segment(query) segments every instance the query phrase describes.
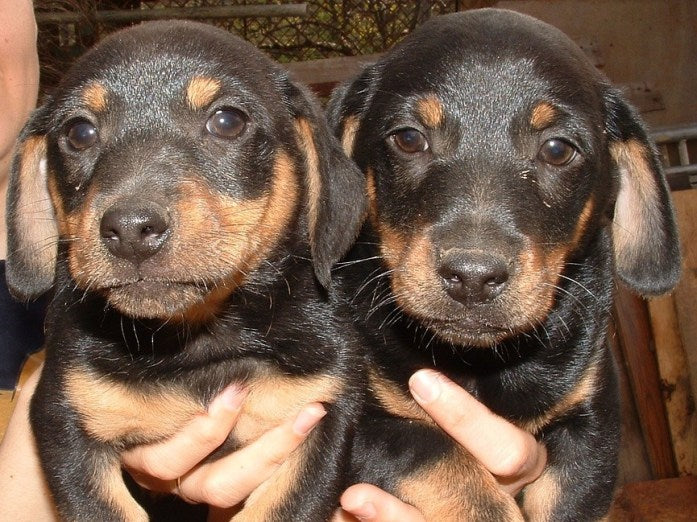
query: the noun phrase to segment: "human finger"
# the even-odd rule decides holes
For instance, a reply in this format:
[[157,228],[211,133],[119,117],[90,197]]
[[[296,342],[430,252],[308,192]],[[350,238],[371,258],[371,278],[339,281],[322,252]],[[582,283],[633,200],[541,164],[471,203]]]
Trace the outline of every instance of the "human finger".
[[279,468],[296,448],[304,441],[326,412],[321,403],[311,403],[303,408],[296,418],[291,419],[261,435],[256,441],[218,460],[201,465],[180,478],[177,483],[172,485],[172,492],[193,503],[203,503],[222,508],[235,506],[244,500]]
[[225,389],[211,402],[206,413],[197,416],[173,436],[159,443],[137,447],[124,453],[121,458],[124,466],[140,485],[152,490],[165,491],[171,489],[171,482],[191,470],[225,441],[236,422],[248,391],[236,385],[231,385]]
[[342,510],[335,517],[333,522],[367,521],[374,522],[425,522],[424,516],[414,507],[402,501],[374,485],[368,484],[357,484],[348,488],[343,494],[340,500]]
[[496,477],[504,490],[512,494],[517,493],[527,484],[539,477],[545,467],[547,454],[544,445],[537,442],[533,435],[519,428],[503,418],[495,414],[465,390],[441,374],[432,370],[425,369],[417,372],[412,376],[409,382],[410,389],[415,399],[434,420],[443,429],[464,447]]

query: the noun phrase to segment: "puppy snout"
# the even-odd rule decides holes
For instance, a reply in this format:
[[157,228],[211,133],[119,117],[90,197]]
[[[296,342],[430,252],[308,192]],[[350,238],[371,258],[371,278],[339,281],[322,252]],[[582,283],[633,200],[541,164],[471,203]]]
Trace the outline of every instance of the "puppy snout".
[[155,202],[128,201],[119,203],[111,207],[103,214],[100,225],[100,231],[103,242],[114,256],[130,261],[137,264],[152,256],[160,250],[169,237],[170,221],[167,211]]
[[458,249],[451,249],[442,257],[438,272],[442,280],[445,291],[453,299],[464,304],[474,304],[488,302],[500,294],[505,288],[509,278],[509,264],[504,257],[491,253]]

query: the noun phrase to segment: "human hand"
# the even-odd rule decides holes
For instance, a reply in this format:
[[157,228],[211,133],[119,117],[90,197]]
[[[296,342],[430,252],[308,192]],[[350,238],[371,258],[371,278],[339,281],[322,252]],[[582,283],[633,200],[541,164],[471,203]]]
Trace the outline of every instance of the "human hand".
[[191,503],[201,503],[220,508],[234,507],[242,502],[258,487],[269,478],[286,459],[306,438],[312,429],[326,413],[321,403],[311,403],[305,406],[297,416],[268,431],[251,444],[217,460],[208,462],[203,460],[223,443],[236,423],[247,394],[245,390],[234,385],[228,387],[212,401],[206,413],[196,417],[171,438],[155,444],[137,447],[123,454],[122,459],[125,468],[141,486],[151,490],[176,494]]
[[[525,486],[538,478],[546,466],[547,450],[533,436],[493,413],[466,391],[442,375],[432,370],[420,370],[411,377],[409,384],[411,392],[415,399],[439,426],[470,452],[496,479],[504,492],[514,496]],[[347,489],[341,498],[342,511],[335,518],[335,522],[354,520],[386,522],[424,522],[425,518],[418,510],[370,484],[356,484]]]

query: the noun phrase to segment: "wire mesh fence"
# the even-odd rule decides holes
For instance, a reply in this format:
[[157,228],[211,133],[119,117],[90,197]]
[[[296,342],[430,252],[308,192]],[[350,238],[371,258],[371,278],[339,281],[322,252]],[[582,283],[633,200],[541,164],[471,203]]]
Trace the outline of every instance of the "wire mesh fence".
[[[193,17],[227,29],[241,36],[280,62],[306,61],[325,58],[379,53],[388,49],[431,16],[494,4],[488,0],[328,0],[191,0],[35,0],[39,30],[39,52],[42,63],[42,87],[46,90],[52,86],[75,57],[110,32],[145,19],[156,17]],[[253,6],[269,9],[272,5],[293,14],[248,15]],[[224,16],[224,12],[239,12],[244,5],[248,8],[240,15]]]

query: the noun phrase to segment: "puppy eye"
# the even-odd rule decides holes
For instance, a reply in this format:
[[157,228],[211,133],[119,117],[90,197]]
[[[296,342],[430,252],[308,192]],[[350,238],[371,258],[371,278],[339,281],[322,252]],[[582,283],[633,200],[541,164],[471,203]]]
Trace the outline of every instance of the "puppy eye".
[[572,161],[576,155],[576,149],[569,143],[561,139],[553,138],[544,142],[539,150],[537,158],[541,161],[554,166],[562,166],[566,165]]
[[404,128],[395,132],[390,136],[393,142],[404,152],[412,154],[415,153],[423,152],[429,149],[429,145],[425,136],[419,131],[413,128]]
[[244,131],[247,121],[246,115],[237,109],[220,109],[215,112],[208,120],[206,124],[206,128],[209,133],[219,138],[228,139],[236,138]]
[[67,141],[71,148],[77,151],[82,151],[88,149],[96,143],[98,139],[98,132],[96,127],[90,122],[81,120],[73,123],[68,127],[66,135]]

